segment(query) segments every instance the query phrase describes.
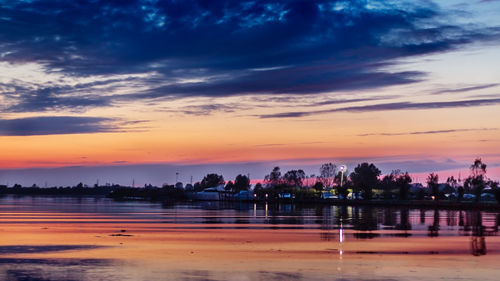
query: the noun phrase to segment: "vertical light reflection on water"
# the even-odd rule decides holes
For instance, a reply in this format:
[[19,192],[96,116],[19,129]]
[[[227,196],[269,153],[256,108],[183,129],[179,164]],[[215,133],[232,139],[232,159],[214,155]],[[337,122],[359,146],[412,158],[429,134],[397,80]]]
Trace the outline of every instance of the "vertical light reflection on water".
[[265,206],[265,218],[268,219],[268,204],[266,201]]
[[342,277],[343,256],[343,243],[345,238],[344,236],[343,221],[341,216],[340,220],[339,231],[339,239],[338,237],[339,243],[339,260],[338,264],[337,271],[339,271]]

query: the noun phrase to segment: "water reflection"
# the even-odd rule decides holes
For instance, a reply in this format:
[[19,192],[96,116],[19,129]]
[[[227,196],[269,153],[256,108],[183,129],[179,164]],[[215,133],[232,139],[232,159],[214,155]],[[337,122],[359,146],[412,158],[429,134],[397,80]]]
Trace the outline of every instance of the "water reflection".
[[[224,210],[224,216],[219,209],[218,216],[213,213],[209,216],[204,216],[202,223],[217,224],[222,228],[247,228],[296,229],[320,229],[319,238],[324,241],[341,241],[349,237],[356,239],[372,239],[382,237],[399,237],[406,238],[425,235],[432,238],[444,236],[470,236],[471,254],[476,255],[486,255],[486,236],[497,236],[500,219],[500,214],[496,212],[470,211],[460,211],[432,209],[386,208],[380,208],[356,206],[307,206],[288,204],[261,205],[256,202],[246,208],[240,205],[232,210],[238,210],[238,215],[228,212],[228,208]],[[237,224],[241,226],[225,226],[226,224]],[[242,212],[250,212],[246,218]],[[206,205],[199,205],[205,211]],[[348,237],[346,237],[345,230],[349,230]],[[212,205],[210,210],[214,210]]]
[[96,280],[97,275],[99,280],[124,280],[127,276],[122,275],[116,268],[122,264],[116,260],[100,259],[40,259],[18,258],[0,258],[0,278],[3,280],[51,280],[55,281],[70,280]]
[[433,213],[433,221],[432,225],[429,225],[428,228],[428,236],[431,237],[435,237],[439,236],[439,230],[440,224],[439,226],[440,217],[439,210],[437,209],[435,209]]
[[[339,239],[339,230],[350,230],[349,235],[356,239],[372,239],[380,237],[401,237],[405,238],[425,235],[430,238],[445,236],[471,236],[472,255],[486,255],[486,243],[485,236],[497,236],[500,219],[500,214],[496,212],[468,211],[460,211],[432,209],[386,208],[355,206],[331,206],[327,205],[313,206],[308,206],[289,204],[262,204],[256,203],[231,205],[231,203],[222,205],[213,202],[193,205],[189,208],[201,208],[201,224],[210,224],[209,228],[248,228],[259,229],[263,228],[278,229],[320,229],[320,239],[326,241],[333,241]],[[185,222],[196,223],[198,218],[194,215],[190,217],[184,217]],[[179,206],[173,206],[169,208],[179,208]]]
[[473,255],[477,256],[486,255],[485,229],[485,228],[482,224],[482,216],[481,212],[477,211],[470,212],[472,226],[471,227],[472,231],[471,244],[471,251]]
[[7,254],[12,254],[41,253],[54,252],[74,250],[87,250],[101,248],[104,246],[90,245],[5,245],[0,247],[0,254],[4,255]]
[[103,198],[22,197],[18,198],[8,196],[0,198],[0,224],[6,222],[10,224],[22,223],[26,219],[48,225],[63,222],[74,224],[107,223],[120,223],[125,224],[148,223],[158,231],[167,231],[173,229],[189,230],[194,229],[262,229],[319,230],[317,239],[324,241],[339,241],[342,232],[342,240],[358,239],[401,238],[426,237],[439,239],[452,236],[465,236],[472,255],[485,255],[487,251],[487,236],[497,236],[500,219],[500,213],[496,212],[477,211],[397,208],[395,207],[385,208],[361,206],[301,205],[291,204],[274,204],[223,202],[176,203],[168,202],[158,204],[143,202],[116,202]]

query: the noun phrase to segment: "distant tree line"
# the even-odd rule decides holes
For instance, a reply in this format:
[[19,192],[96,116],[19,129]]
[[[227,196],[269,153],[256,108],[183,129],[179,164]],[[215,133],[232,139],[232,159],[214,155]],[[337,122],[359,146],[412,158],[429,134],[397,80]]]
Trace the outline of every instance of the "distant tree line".
[[[372,163],[359,163],[350,174],[348,171],[339,171],[334,163],[326,163],[321,165],[318,176],[307,177],[303,170],[290,170],[283,174],[279,167],[274,167],[270,173],[266,175],[262,184],[257,184],[253,189],[260,195],[275,196],[280,193],[291,192],[300,197],[319,198],[322,192],[331,192],[345,199],[350,195],[352,199],[370,200],[374,198],[385,200],[431,199],[437,201],[447,199],[463,200],[465,194],[473,195],[473,200],[479,201],[482,196],[495,197],[500,203],[500,191],[498,182],[490,179],[486,176],[486,165],[478,157],[469,168],[471,174],[461,182],[451,176],[444,183],[440,183],[438,174],[430,173],[425,181],[427,188],[419,184],[412,184],[412,179],[409,173],[398,170],[394,170],[389,174],[381,176],[381,171]],[[304,180],[313,178],[313,183],[305,186]]]
[[[412,184],[412,179],[409,173],[398,170],[394,170],[389,174],[382,176],[380,170],[372,163],[359,163],[350,174],[347,170],[339,169],[332,163],[325,163],[320,167],[318,176],[314,175],[307,176],[303,169],[294,169],[282,173],[280,167],[275,167],[265,177],[263,181],[255,184],[253,191],[259,199],[272,199],[284,197],[299,200],[313,200],[321,198],[327,193],[334,195],[340,199],[377,200],[407,200],[412,199],[425,200],[473,200],[478,201],[484,197],[490,198],[495,197],[500,203],[500,192],[499,183],[486,177],[487,165],[479,158],[474,160],[473,164],[469,167],[470,175],[462,181],[451,176],[447,178],[446,182],[440,183],[438,174],[430,173],[426,179],[427,188],[420,184]],[[215,173],[209,173],[202,180],[193,185],[189,184],[184,188],[181,182],[171,185],[165,184],[159,188],[147,183],[143,188],[136,188],[117,185],[110,185],[89,187],[81,183],[71,187],[57,187],[41,188],[34,184],[29,187],[23,187],[19,184],[9,187],[0,185],[0,194],[22,194],[67,195],[109,195],[116,198],[138,197],[145,198],[186,198],[186,192],[198,192],[208,188],[215,188],[234,193],[251,190],[250,176],[241,174],[237,175],[234,180],[226,181],[223,176]]]

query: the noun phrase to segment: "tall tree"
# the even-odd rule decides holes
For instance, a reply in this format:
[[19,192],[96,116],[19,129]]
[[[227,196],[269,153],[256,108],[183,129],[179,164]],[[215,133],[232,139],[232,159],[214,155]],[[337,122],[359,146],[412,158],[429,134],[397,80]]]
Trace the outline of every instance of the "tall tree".
[[437,174],[433,173],[431,173],[427,178],[426,182],[427,182],[428,187],[431,191],[432,195],[437,199],[435,200],[439,200],[439,184],[438,182],[439,178]]
[[394,170],[389,174],[384,176],[380,182],[380,186],[383,191],[381,196],[385,199],[392,199],[393,195],[393,191],[397,188],[395,179],[396,175],[400,173],[400,171],[398,170]]
[[413,181],[407,171],[404,173],[400,173],[395,177],[395,181],[396,185],[399,189],[400,199],[404,200],[408,199],[408,195],[410,186],[410,183]]
[[478,157],[470,167],[471,174],[470,175],[465,181],[466,185],[470,186],[476,197],[476,201],[480,201],[479,200],[481,196],[482,192],[486,186],[488,180],[486,176],[486,169],[487,165],[479,158]]
[[323,186],[328,187],[332,187],[333,184],[336,171],[336,167],[337,166],[332,163],[324,163],[320,168],[320,174],[318,178],[321,183],[322,181]]
[[382,173],[374,164],[362,163],[358,165],[350,175],[351,180],[354,188],[354,192],[357,197],[357,194],[360,190],[364,199],[368,200],[372,198],[372,189],[378,185],[379,181],[378,176]]
[[274,167],[271,173],[267,175],[266,175],[264,180],[267,185],[271,187],[275,187],[279,185],[280,185],[281,178],[281,174],[280,167],[276,166],[277,167]]
[[449,176],[451,177],[448,177],[446,181],[447,185],[448,185],[452,188],[456,190],[458,185],[458,183],[457,179],[454,178],[454,176]]

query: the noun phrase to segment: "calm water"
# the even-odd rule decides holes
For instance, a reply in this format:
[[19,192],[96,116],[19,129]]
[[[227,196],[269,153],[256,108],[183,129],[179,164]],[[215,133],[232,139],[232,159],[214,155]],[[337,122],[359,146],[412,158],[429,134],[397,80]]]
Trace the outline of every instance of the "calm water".
[[500,240],[498,236],[500,214],[496,212],[423,210],[415,209],[330,206],[314,206],[247,204],[224,204],[220,202],[207,202],[192,204],[159,204],[143,202],[117,202],[103,198],[20,197],[7,196],[0,199],[0,280],[419,280],[498,280],[499,268],[496,263],[500,257]]

